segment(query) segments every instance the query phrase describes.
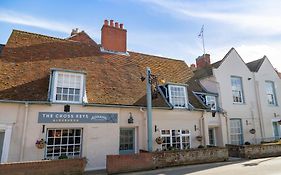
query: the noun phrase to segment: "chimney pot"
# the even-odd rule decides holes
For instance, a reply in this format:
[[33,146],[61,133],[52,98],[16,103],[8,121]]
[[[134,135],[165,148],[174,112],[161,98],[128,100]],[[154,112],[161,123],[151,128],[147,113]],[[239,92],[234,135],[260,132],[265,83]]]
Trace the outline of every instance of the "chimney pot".
[[113,23],[115,22],[112,20],[110,20],[110,26],[113,27],[115,25]]
[[196,64],[197,68],[201,68],[206,67],[211,64],[210,59],[210,54],[202,54],[204,55],[200,56],[196,59]]
[[75,35],[79,33],[79,29],[77,28],[73,29],[72,28],[71,36]]
[[104,20],[104,25],[108,26],[109,21],[108,20]]
[[115,28],[119,28],[119,23],[117,22],[115,22]]
[[123,29],[123,25],[124,26],[121,22],[120,27],[120,29]]

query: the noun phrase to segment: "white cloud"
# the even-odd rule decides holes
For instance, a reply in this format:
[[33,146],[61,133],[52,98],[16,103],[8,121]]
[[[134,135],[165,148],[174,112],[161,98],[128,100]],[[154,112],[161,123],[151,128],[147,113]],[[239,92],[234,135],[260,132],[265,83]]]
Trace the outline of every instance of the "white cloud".
[[57,22],[45,19],[39,18],[32,16],[8,10],[0,9],[0,21],[8,23],[17,24],[35,27],[41,28],[49,30],[61,32],[65,33],[69,33],[74,26],[74,25],[69,24],[61,22]]
[[222,2],[216,2],[214,1],[202,3],[195,3],[188,1],[182,1],[176,0],[172,1],[166,0],[143,0],[143,2],[151,4],[155,6],[159,7],[162,12],[168,13],[172,15],[181,19],[185,19],[190,20],[190,18],[197,18],[209,20],[216,22],[232,25],[236,31],[239,28],[240,32],[253,33],[261,35],[281,35],[281,15],[280,10],[276,7],[281,5],[281,1],[266,1],[266,3],[262,3],[259,1],[242,1],[244,0],[230,2],[232,1]]

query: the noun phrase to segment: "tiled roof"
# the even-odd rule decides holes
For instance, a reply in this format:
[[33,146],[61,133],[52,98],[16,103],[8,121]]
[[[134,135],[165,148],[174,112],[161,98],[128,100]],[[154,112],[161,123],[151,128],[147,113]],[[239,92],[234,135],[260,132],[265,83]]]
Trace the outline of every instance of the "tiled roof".
[[[145,71],[146,67],[150,67],[153,74],[157,75],[159,79],[163,79],[167,82],[180,83],[186,83],[193,75],[191,69],[186,65],[184,61],[155,56],[133,52],[129,52],[129,56],[105,53],[101,53],[97,47],[91,44],[41,35],[37,34],[14,30],[11,35],[1,55],[0,64],[1,69],[0,76],[0,99],[15,100],[46,101],[48,97],[49,77],[51,68],[59,68],[77,71],[84,71],[87,73],[86,78],[86,88],[88,103],[105,104],[138,105],[143,106],[146,90],[145,82],[140,81],[141,75],[145,75]],[[154,106],[158,106],[167,107],[166,101],[160,97],[152,101]]]
[[0,45],[0,55],[2,51],[2,49],[3,49],[5,45],[1,44]]
[[262,58],[257,60],[255,60],[246,64],[250,71],[253,72],[258,72],[258,71],[262,64],[265,59],[265,57]]

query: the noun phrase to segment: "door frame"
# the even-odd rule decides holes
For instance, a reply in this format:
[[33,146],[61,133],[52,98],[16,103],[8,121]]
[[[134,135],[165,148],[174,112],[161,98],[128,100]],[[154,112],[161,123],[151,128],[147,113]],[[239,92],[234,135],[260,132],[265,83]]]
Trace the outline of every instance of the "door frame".
[[12,125],[6,124],[0,124],[0,130],[3,130],[5,132],[4,137],[2,152],[1,160],[0,162],[3,163],[8,161],[8,157],[9,151],[11,140],[12,129]]

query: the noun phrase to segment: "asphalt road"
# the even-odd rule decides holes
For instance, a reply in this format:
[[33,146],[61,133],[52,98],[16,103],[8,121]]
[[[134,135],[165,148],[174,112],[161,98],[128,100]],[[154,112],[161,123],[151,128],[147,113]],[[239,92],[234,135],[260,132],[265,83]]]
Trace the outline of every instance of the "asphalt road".
[[281,175],[281,157],[270,157],[272,158],[267,158],[248,160],[232,161],[217,163],[206,164],[194,165],[178,167],[168,168],[155,170],[142,172],[127,173],[122,175]]

